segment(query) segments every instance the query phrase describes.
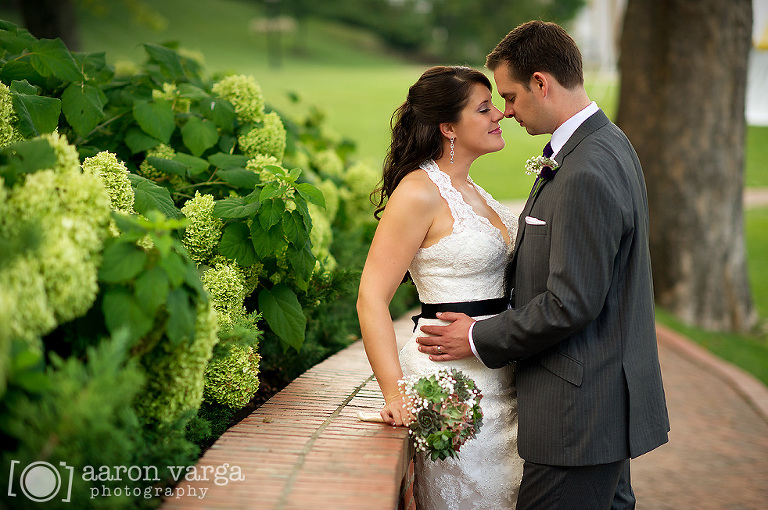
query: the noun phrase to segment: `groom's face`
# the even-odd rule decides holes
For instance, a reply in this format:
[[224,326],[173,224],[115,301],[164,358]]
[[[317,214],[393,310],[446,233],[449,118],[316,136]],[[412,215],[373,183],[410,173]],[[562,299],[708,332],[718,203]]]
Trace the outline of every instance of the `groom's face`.
[[505,100],[504,113],[505,118],[513,118],[532,135],[543,134],[539,126],[540,120],[538,99],[532,88],[527,88],[521,83],[513,79],[508,63],[500,63],[494,71],[494,79],[498,93]]

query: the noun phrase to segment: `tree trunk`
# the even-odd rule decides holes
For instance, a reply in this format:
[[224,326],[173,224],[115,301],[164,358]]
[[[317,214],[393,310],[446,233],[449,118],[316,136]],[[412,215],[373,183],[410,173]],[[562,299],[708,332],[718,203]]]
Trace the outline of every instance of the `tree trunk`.
[[650,239],[656,302],[687,323],[711,330],[746,331],[757,322],[747,276],[743,213],[743,177],[745,141],[745,101],[748,54],[751,46],[752,0],[628,0],[622,33],[620,67],[622,80],[617,121],[635,146],[644,169],[648,190],[651,226]]
[[72,0],[21,0],[20,5],[25,28],[31,32],[35,37],[51,39],[60,38],[71,51],[79,51],[80,43],[76,12]]

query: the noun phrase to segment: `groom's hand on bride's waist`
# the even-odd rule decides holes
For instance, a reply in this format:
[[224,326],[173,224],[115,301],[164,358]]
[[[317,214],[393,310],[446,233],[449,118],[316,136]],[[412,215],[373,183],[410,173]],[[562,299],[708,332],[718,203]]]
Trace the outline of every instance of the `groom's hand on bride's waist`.
[[422,325],[420,331],[427,336],[421,336],[417,338],[420,351],[430,355],[430,359],[434,361],[449,361],[474,356],[469,343],[468,336],[469,329],[474,320],[465,314],[452,312],[442,312],[437,314],[437,318],[452,323],[444,326],[436,325]]

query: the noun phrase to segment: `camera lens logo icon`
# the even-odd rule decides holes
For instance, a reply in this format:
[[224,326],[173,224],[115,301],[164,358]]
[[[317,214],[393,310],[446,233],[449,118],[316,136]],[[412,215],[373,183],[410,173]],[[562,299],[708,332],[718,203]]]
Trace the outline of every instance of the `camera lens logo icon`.
[[[30,500],[36,502],[45,502],[49,501],[58,495],[62,496],[62,502],[69,502],[71,494],[72,484],[73,467],[69,466],[64,462],[59,463],[68,473],[68,480],[63,480],[61,472],[56,467],[49,463],[44,461],[37,461],[31,463],[24,468],[19,477],[19,485],[23,494]],[[13,470],[20,461],[11,461],[11,481],[13,478]],[[63,484],[66,484],[66,494],[60,494]],[[13,493],[9,483],[9,496],[17,496]]]

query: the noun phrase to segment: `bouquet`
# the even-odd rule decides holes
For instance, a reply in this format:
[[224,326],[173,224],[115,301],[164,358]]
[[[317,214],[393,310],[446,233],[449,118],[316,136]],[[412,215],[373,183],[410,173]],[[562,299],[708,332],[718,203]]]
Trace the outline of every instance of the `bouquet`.
[[457,456],[457,452],[466,441],[475,437],[482,425],[483,415],[479,405],[482,395],[472,379],[456,369],[444,369],[428,375],[415,375],[406,377],[399,381],[402,392],[406,395],[407,407],[415,419],[409,426],[409,433],[414,442],[417,451],[427,452],[433,461]]

